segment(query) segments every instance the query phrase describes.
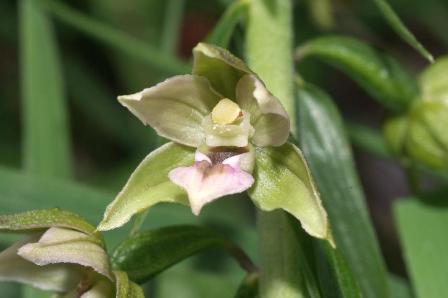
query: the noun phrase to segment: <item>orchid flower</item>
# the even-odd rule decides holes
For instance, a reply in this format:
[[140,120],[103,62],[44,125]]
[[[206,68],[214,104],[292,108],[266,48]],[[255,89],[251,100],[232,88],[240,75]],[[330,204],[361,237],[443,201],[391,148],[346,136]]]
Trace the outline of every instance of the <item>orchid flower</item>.
[[45,210],[38,210],[11,215],[0,215],[0,231],[26,233],[27,237],[23,240],[16,243],[0,253],[0,281],[15,281],[30,285],[37,288],[54,292],[62,297],[70,298],[75,297],[115,297],[119,298],[136,297],[143,297],[143,293],[140,287],[127,279],[126,273],[119,271],[112,271],[109,264],[109,258],[106,253],[103,241],[93,226],[87,223],[77,215],[57,209],[49,209]]
[[134,215],[160,202],[174,202],[190,206],[194,215],[199,215],[205,205],[219,198],[248,190],[252,200],[262,210],[284,209],[300,220],[305,230],[313,236],[326,239],[331,239],[326,213],[322,206],[307,166],[299,149],[287,142],[290,132],[290,123],[287,113],[277,98],[269,92],[262,80],[240,60],[224,49],[200,42],[193,51],[194,59],[192,74],[175,76],[135,94],[119,96],[117,100],[146,125],[150,125],[159,135],[172,141],[149,154],[132,175],[124,188],[117,197],[108,207],[98,230],[108,230],[121,226]]

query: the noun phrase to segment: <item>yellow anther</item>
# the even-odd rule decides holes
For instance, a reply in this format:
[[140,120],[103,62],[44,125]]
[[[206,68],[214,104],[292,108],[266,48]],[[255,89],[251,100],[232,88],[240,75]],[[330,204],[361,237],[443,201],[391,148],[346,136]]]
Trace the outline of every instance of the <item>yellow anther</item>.
[[238,104],[227,98],[224,98],[219,101],[217,105],[213,108],[211,115],[212,119],[215,124],[222,124],[220,125],[230,124],[234,122],[239,116],[241,112],[241,110]]

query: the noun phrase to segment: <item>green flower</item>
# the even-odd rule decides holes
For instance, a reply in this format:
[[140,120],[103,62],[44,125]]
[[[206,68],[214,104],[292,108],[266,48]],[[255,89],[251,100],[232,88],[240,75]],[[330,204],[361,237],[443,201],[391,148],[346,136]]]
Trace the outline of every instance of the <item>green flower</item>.
[[111,270],[103,241],[93,226],[87,223],[77,215],[57,209],[50,209],[46,210],[38,210],[11,215],[0,215],[0,231],[27,233],[27,238],[16,243],[0,253],[0,281],[14,281],[24,283],[45,290],[52,291],[63,297],[115,297],[119,298],[136,297],[143,297],[143,293],[139,286],[129,281],[125,273]]
[[248,190],[253,201],[262,210],[284,209],[299,219],[307,232],[316,237],[329,239],[330,235],[325,211],[322,207],[307,166],[299,149],[287,141],[290,131],[289,117],[278,99],[270,93],[260,78],[247,67],[242,61],[223,49],[215,46],[201,43],[195,47],[192,75],[181,75],[170,78],[163,82],[137,93],[118,97],[119,102],[127,108],[145,124],[150,125],[160,135],[172,141],[153,152],[139,165],[120,194],[108,207],[98,230],[108,230],[121,226],[129,220],[131,216],[160,202],[174,202],[190,206],[194,214],[198,215],[203,206],[221,197],[242,192]]

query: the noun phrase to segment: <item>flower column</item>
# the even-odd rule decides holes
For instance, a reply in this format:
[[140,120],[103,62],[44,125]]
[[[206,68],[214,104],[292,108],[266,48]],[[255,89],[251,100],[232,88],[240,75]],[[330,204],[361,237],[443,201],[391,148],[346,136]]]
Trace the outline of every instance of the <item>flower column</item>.
[[[294,134],[296,129],[293,88],[292,37],[292,8],[290,0],[252,0],[250,5],[246,46],[249,65],[265,82],[273,94],[278,97],[289,114],[291,122],[292,133]],[[288,222],[287,214],[283,211],[265,212],[259,211],[257,222],[259,233],[262,272],[260,284],[261,297],[273,298],[278,297],[288,298],[293,297],[303,297],[305,292],[301,288],[300,265],[298,256],[300,248],[295,238],[293,228]]]

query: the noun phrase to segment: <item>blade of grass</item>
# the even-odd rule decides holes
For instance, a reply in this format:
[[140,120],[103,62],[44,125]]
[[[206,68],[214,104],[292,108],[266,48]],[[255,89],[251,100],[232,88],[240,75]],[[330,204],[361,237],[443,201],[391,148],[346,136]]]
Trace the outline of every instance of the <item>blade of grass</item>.
[[412,33],[405,25],[386,0],[374,0],[375,3],[385,19],[396,33],[399,36],[412,47],[422,56],[427,59],[430,63],[434,63],[434,59],[430,52],[422,45]]
[[23,152],[25,171],[41,176],[48,176],[71,177],[71,166],[70,147],[67,111],[64,88],[58,51],[51,21],[36,1],[28,0],[22,0],[20,4],[22,89],[23,126],[24,134],[23,141],[24,145]]
[[206,38],[207,42],[226,48],[227,48],[230,42],[233,32],[235,28],[247,12],[248,6],[248,0],[238,0],[231,3],[227,8],[212,31],[208,35]]
[[81,13],[58,1],[48,0],[44,0],[40,3],[49,13],[63,23],[109,46],[121,51],[163,71],[174,74],[185,73],[189,73],[191,68],[189,64],[182,61],[177,58],[162,51],[156,47],[148,44],[115,29],[101,23]]

